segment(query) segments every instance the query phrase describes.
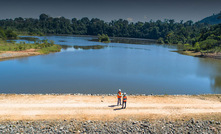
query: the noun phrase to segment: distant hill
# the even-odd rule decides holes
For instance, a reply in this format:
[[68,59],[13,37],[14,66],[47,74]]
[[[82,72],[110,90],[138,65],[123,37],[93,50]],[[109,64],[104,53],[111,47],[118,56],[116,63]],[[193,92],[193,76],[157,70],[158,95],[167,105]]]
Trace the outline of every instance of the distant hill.
[[202,23],[213,24],[211,25],[216,24],[220,24],[221,22],[221,12],[217,14],[215,14],[213,15],[205,18],[198,22]]

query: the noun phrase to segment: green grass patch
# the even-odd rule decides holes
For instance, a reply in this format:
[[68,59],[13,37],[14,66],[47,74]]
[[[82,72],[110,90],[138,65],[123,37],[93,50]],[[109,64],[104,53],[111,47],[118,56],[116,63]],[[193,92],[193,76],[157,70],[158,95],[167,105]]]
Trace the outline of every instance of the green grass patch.
[[47,54],[51,52],[59,52],[61,50],[61,46],[54,44],[54,42],[53,41],[43,40],[39,40],[32,44],[30,43],[21,42],[19,43],[11,42],[11,43],[4,41],[0,41],[0,51],[23,51],[29,49],[34,49],[39,50],[37,51],[43,54]]
[[38,52],[40,52],[42,54],[47,54],[51,52],[60,52],[61,48],[62,47],[58,45],[54,45],[52,46],[40,49]]

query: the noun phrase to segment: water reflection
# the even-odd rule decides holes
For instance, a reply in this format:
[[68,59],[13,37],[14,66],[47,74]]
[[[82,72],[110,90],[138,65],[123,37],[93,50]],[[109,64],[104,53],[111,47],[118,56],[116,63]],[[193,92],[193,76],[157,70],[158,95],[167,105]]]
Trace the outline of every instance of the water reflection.
[[63,40],[59,40],[59,42],[68,42],[64,40]]
[[210,77],[211,89],[212,89],[214,93],[220,94],[221,92],[221,61],[216,59],[206,58],[200,58],[199,61],[198,69],[197,73],[198,71],[198,76],[203,77],[208,77],[208,76]]
[[106,45],[107,46],[99,45],[94,45],[90,46],[72,46],[76,49],[81,49],[85,50],[92,49],[102,49],[108,46]]
[[62,49],[67,50],[68,48],[72,48],[72,46],[65,45],[61,45]]
[[150,51],[150,49],[145,48],[131,47],[117,46],[109,46],[111,49],[111,47],[114,48],[118,48],[131,49],[143,50],[147,50]]
[[131,38],[125,38],[113,37],[115,38],[111,38],[111,42],[114,43],[118,43],[133,44],[144,44],[148,45],[152,44],[156,44],[156,40],[147,39],[143,39]]
[[98,45],[86,46],[75,46],[61,45],[62,49],[62,51],[60,52],[67,51],[82,50],[97,49],[104,49],[104,48],[109,46],[105,45],[107,46],[102,45]]

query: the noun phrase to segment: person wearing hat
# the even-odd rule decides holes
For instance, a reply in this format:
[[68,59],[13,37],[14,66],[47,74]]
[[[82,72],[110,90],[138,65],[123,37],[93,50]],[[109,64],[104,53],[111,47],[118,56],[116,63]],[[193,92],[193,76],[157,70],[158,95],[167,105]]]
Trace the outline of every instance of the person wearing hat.
[[122,94],[121,93],[121,89],[119,89],[117,96],[118,100],[117,105],[119,105],[120,104],[121,106],[121,100]]
[[123,100],[122,109],[125,109],[126,107],[127,97],[125,92],[123,95]]

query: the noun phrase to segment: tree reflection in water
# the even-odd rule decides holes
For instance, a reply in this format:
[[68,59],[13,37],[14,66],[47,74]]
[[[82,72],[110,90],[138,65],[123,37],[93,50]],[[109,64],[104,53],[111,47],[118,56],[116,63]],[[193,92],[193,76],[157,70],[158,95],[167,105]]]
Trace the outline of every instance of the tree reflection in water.
[[211,89],[212,89],[214,93],[220,94],[221,92],[221,60],[219,59],[204,58],[200,58],[199,61],[199,66],[197,72],[198,75],[200,76],[209,77],[207,76],[211,77],[209,78],[211,82]]

